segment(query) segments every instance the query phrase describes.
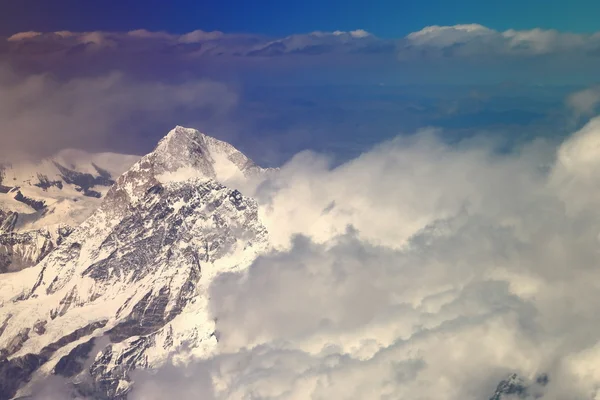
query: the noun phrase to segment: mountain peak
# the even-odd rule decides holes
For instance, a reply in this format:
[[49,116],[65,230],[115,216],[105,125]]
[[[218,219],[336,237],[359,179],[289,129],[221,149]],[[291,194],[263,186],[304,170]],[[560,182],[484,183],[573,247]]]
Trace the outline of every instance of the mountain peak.
[[242,177],[252,171],[260,168],[233,146],[228,143],[202,133],[195,129],[179,126],[175,126],[159,143],[154,151],[148,155],[152,162],[158,180],[162,182],[187,180],[189,178],[204,178],[215,179],[221,182],[229,180],[237,176]]
[[140,159],[132,168],[118,179],[110,197],[125,192],[128,199],[134,202],[153,186],[186,182],[193,180],[207,181],[214,180],[226,185],[232,182],[240,182],[252,175],[259,174],[264,171],[251,160],[229,143],[217,139],[202,133],[195,129],[177,126],[161,139],[153,151]]
[[166,135],[158,144],[154,151],[147,156],[151,162],[156,176],[159,181],[180,181],[192,177],[216,178],[216,174],[212,166],[214,162],[213,156],[207,147],[208,137],[200,132],[194,129],[177,126]]
[[182,126],[178,125],[166,134],[159,142],[157,146],[157,149],[170,143],[174,141],[178,142],[183,144],[184,143],[206,137],[208,136],[194,128],[189,128]]

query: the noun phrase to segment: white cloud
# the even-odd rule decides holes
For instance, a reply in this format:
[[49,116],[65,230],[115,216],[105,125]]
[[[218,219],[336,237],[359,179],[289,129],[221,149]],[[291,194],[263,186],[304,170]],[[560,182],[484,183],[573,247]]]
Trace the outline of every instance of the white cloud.
[[358,30],[348,31],[350,32],[341,31],[337,30],[332,33],[334,36],[338,36],[349,35],[354,38],[364,38],[372,35],[370,33],[362,29],[356,29]]
[[442,47],[449,46],[454,44],[467,42],[476,38],[495,35],[497,32],[478,24],[464,24],[466,25],[444,26],[439,26],[435,25],[426,27],[419,31],[408,34],[407,38],[412,44],[419,45],[429,45]]
[[594,87],[586,89],[573,93],[567,99],[567,105],[578,117],[583,116],[589,116],[593,115],[597,105],[600,101],[600,87]]
[[560,51],[568,51],[572,49],[583,49],[587,43],[594,42],[590,36],[568,33],[564,33],[554,30],[545,30],[537,28],[536,29],[521,31],[509,30],[502,33],[503,37],[509,40],[509,48],[514,49],[523,46],[535,54],[542,54]]
[[181,35],[178,40],[183,43],[199,43],[205,41],[209,41],[213,40],[218,39],[224,36],[223,32],[217,31],[208,32],[200,30],[197,30]]
[[[400,137],[382,144],[356,159],[335,169],[328,169],[327,159],[311,153],[300,154],[281,170],[281,175],[256,195],[267,205],[263,217],[279,244],[285,245],[293,233],[302,233],[321,243],[345,231],[350,224],[358,230],[362,238],[372,243],[401,248],[415,232],[434,220],[450,216],[463,209],[500,208],[502,201],[511,201],[502,188],[488,187],[490,177],[506,181],[518,171],[528,172],[513,181],[514,190],[526,190],[535,176],[524,166],[530,161],[525,158],[502,158],[491,156],[488,149],[465,144],[463,148],[453,149],[441,144],[435,136],[436,131],[424,131],[416,137]],[[444,163],[444,169],[432,164],[432,159]],[[463,175],[469,180],[456,180]],[[284,219],[287,224],[277,224]],[[316,175],[325,179],[315,179]]]
[[90,44],[88,43],[99,45],[109,45],[111,44],[106,37],[102,32],[88,32],[90,33],[85,33],[79,36],[79,42],[83,43],[84,44]]
[[14,34],[7,38],[7,41],[11,42],[15,42],[19,41],[24,40],[35,38],[41,35],[42,35],[42,32],[29,31],[27,32],[22,32]]
[[168,40],[173,38],[173,35],[166,32],[157,32],[149,31],[145,29],[139,29],[137,30],[130,31],[126,34],[132,37],[144,39],[164,39]]
[[481,55],[504,56],[512,55],[529,56],[570,53],[586,55],[588,51],[597,49],[599,44],[598,35],[580,34],[535,28],[528,30],[517,30],[511,29],[501,32],[476,24],[469,24],[465,25],[443,26],[431,26],[405,36],[410,45],[419,48],[425,48],[441,50],[446,49],[453,49],[453,56],[474,56]]
[[352,36],[356,38],[362,38],[370,36],[372,34],[362,29],[357,29],[359,30],[354,30],[349,32],[351,36]]

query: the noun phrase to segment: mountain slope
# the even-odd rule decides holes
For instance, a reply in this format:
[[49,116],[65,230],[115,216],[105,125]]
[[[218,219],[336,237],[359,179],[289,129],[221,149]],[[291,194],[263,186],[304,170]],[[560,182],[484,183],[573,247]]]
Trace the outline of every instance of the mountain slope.
[[78,225],[88,217],[100,204],[103,197],[114,182],[114,178],[120,175],[140,158],[135,156],[107,153],[94,154],[73,150],[65,150],[53,157],[37,162],[0,163],[0,273],[16,271],[37,264]]
[[[207,312],[207,287],[215,274],[246,267],[268,245],[267,232],[259,222],[256,202],[216,181],[259,174],[262,170],[231,146],[193,130],[177,127],[159,143],[155,151],[144,157],[119,178],[107,193],[101,206],[38,265],[18,273],[5,275],[6,279],[0,282],[0,348],[4,349],[0,366],[0,399],[27,393],[30,385],[52,373],[72,377],[80,391],[98,398],[125,398],[130,386],[127,370],[159,366],[172,354],[206,356],[215,349],[214,323]],[[85,369],[75,361],[106,339],[92,365]]]

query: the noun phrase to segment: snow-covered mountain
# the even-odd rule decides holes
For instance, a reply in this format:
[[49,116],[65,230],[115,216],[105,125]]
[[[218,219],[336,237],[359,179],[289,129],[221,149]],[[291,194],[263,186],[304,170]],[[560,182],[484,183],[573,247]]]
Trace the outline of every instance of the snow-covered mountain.
[[[119,177],[104,197],[101,205],[36,266],[14,273],[4,274],[0,284],[0,400],[27,394],[31,385],[52,373],[72,378],[79,390],[97,398],[124,399],[130,388],[128,370],[159,366],[172,355],[207,356],[216,349],[215,325],[207,310],[207,286],[217,273],[244,268],[268,246],[268,234],[258,219],[257,203],[219,182],[258,175],[264,171],[230,145],[189,129],[177,127],[164,138],[153,152],[145,156]],[[81,359],[106,338],[91,366],[84,369]]]
[[115,178],[122,174],[138,160],[139,156],[108,153],[92,154],[76,150],[64,150],[55,156],[38,162],[27,162],[23,161],[16,163],[0,162],[0,273],[19,270],[37,264],[78,225],[86,219],[100,204],[103,197],[114,182]]

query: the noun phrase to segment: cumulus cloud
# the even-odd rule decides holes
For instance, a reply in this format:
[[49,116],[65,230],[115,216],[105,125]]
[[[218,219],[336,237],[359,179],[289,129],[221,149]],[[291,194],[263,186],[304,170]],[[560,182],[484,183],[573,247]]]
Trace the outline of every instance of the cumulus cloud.
[[218,399],[467,399],[490,399],[500,381],[515,371],[529,388],[530,399],[597,398],[600,379],[597,338],[600,270],[597,265],[600,228],[598,178],[600,119],[596,118],[550,153],[544,141],[533,142],[508,155],[494,153],[492,143],[474,141],[455,146],[444,144],[435,132],[421,132],[413,137],[388,141],[349,163],[332,168],[324,156],[302,153],[256,190],[266,225],[277,242],[277,248],[257,259],[247,271],[221,275],[211,284],[210,307],[215,318],[220,355],[185,366],[174,366],[149,374],[139,372],[139,385],[133,392],[133,399],[159,398],[166,393],[192,399],[201,394]]
[[464,43],[474,40],[475,38],[490,37],[494,35],[495,31],[478,24],[463,24],[465,25],[445,26],[439,26],[435,25],[426,27],[419,31],[408,34],[407,38],[412,44],[419,45],[428,45],[440,47],[450,46],[455,44]]
[[214,40],[220,38],[224,36],[223,32],[217,31],[208,32],[201,30],[197,30],[181,35],[177,40],[183,43],[200,43],[206,41]]
[[210,118],[226,114],[237,103],[237,93],[225,84],[203,79],[194,79],[181,83],[167,83],[139,80],[119,72],[104,73],[98,76],[60,80],[49,74],[29,75],[22,76],[12,70],[4,68],[0,70],[0,157],[9,158],[23,155],[46,156],[64,148],[83,148],[91,151],[104,150],[138,151],[146,146],[140,144],[156,124],[176,125],[181,111],[201,115],[202,111]]
[[430,26],[406,36],[406,44],[400,55],[404,57],[411,55],[418,56],[420,52],[410,53],[415,50],[430,50],[429,57],[433,54],[446,57],[509,56],[539,56],[553,54],[578,54],[583,56],[590,55],[600,47],[599,34],[576,34],[536,28],[528,30],[516,30],[512,29],[502,32],[494,30],[478,24],[464,24],[466,25],[442,26]]
[[40,32],[30,31],[26,31],[28,32],[22,32],[14,34],[7,38],[7,41],[12,42],[13,42],[30,39],[35,38],[43,34]]
[[583,116],[589,116],[593,115],[600,100],[600,87],[596,87],[588,88],[574,93],[569,96],[566,101],[567,105],[578,117]]
[[[330,169],[327,159],[310,152],[301,153],[282,169],[281,174],[256,194],[266,204],[263,219],[273,222],[274,238],[282,244],[294,233],[302,233],[321,243],[345,231],[348,225],[353,225],[364,239],[376,244],[402,248],[417,229],[436,219],[449,217],[464,207],[501,209],[501,201],[512,201],[504,188],[488,186],[490,177],[504,181],[517,175],[513,182],[514,190],[525,191],[535,178],[531,174],[535,169],[525,169],[523,164],[532,163],[533,159],[514,157],[494,157],[489,149],[465,142],[459,149],[449,148],[438,140],[436,131],[426,130],[416,136],[402,136],[377,146],[371,151],[335,169]],[[436,168],[430,160],[445,161],[444,168]],[[293,207],[287,206],[298,199],[304,199]],[[275,221],[283,219],[289,223],[279,225]],[[466,176],[469,180],[456,180],[460,176]],[[516,174],[522,170],[529,174]],[[315,179],[316,175],[327,179]]]

